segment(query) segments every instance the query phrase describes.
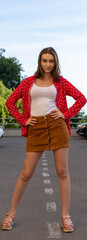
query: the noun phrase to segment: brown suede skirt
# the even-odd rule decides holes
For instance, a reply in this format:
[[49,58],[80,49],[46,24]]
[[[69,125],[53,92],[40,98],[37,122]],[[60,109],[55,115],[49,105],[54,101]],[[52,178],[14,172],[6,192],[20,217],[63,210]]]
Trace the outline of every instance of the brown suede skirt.
[[48,115],[36,117],[37,121],[34,126],[29,125],[28,130],[28,134],[26,146],[26,152],[36,152],[38,151],[53,150],[68,147],[70,146],[70,138],[69,133],[65,120],[61,118],[56,119],[56,121],[50,114],[46,114]]

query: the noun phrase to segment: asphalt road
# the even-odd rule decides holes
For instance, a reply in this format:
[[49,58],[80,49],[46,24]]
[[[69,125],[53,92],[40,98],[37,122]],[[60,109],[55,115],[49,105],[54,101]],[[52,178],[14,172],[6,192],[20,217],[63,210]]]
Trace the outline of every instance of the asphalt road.
[[[70,208],[70,214],[72,217],[74,225],[74,233],[63,233],[60,228],[61,212],[61,206],[60,199],[59,186],[53,160],[53,153],[48,151],[44,152],[38,164],[35,172],[31,180],[28,185],[24,195],[21,202],[18,207],[17,214],[14,226],[12,230],[7,232],[0,229],[0,240],[45,240],[49,239],[74,240],[87,240],[87,139],[77,138],[71,137],[71,146],[69,152],[69,166],[72,186]],[[21,170],[22,170],[25,154],[26,139],[21,137],[3,137],[0,141],[0,221],[1,223],[6,214],[9,210],[11,199],[13,191],[16,181],[19,176]]]

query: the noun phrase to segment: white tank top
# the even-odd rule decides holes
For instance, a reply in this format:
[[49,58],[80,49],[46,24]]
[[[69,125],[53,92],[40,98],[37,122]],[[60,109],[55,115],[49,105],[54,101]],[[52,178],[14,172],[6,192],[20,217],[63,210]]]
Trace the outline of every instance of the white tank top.
[[52,84],[51,86],[47,87],[42,87],[38,86],[35,84],[34,83],[30,91],[31,101],[31,115],[40,116],[42,116],[48,114],[53,110],[58,110],[57,106],[56,105],[56,99],[57,91],[54,85]]

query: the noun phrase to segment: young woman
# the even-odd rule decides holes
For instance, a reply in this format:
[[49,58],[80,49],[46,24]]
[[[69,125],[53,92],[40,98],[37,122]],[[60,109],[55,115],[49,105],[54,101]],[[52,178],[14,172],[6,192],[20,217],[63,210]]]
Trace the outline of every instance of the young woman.
[[[70,144],[69,132],[71,134],[70,127],[70,118],[75,116],[84,105],[86,103],[86,99],[82,93],[75,88],[72,84],[62,77],[60,75],[59,62],[58,57],[56,52],[53,48],[49,47],[42,50],[39,55],[38,62],[38,67],[36,72],[34,76],[26,78],[21,83],[14,91],[6,101],[6,105],[9,111],[12,115],[22,126],[22,136],[27,137],[26,150],[26,154],[23,169],[17,182],[14,191],[10,210],[6,217],[2,223],[2,229],[11,230],[14,222],[17,207],[22,197],[27,184],[31,178],[33,174],[37,164],[44,150],[53,150],[54,156],[54,160],[59,182],[60,186],[61,201],[62,207],[62,225],[63,231],[68,232],[73,232],[73,224],[71,218],[69,214],[70,190],[70,180],[68,166],[68,151]],[[76,100],[73,106],[68,109],[66,99],[66,95],[72,96]],[[16,103],[20,97],[22,99],[23,115],[17,110]]]

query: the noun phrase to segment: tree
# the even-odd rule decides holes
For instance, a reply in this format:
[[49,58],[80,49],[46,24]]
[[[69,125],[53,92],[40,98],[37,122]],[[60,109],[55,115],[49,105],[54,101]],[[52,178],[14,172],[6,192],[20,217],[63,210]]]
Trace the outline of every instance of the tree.
[[19,62],[15,57],[11,57],[7,58],[4,56],[3,57],[3,52],[4,54],[5,50],[1,48],[0,51],[0,79],[6,87],[10,89],[10,88],[14,89],[15,88],[20,84],[21,80],[21,72],[23,71],[22,64],[19,64]]
[[[14,120],[12,116],[8,110],[5,104],[6,101],[9,96],[12,92],[12,89],[10,89],[6,88],[2,82],[1,80],[0,82],[0,118],[12,118],[13,119],[6,119],[5,122],[7,125],[5,125],[6,128],[13,127],[11,128],[18,127],[19,129],[20,125],[19,124],[15,125],[16,120],[15,119]],[[17,107],[20,112],[22,113],[22,103],[20,98],[17,103]],[[0,124],[4,124],[3,123],[2,119],[0,119]],[[9,123],[11,124],[8,124]],[[13,123],[15,124],[12,124]]]
[[77,124],[83,123],[85,118],[86,118],[85,112],[82,110],[80,110],[80,111],[77,115],[70,119],[72,120],[70,121],[71,123],[72,128],[73,127],[77,127]]

